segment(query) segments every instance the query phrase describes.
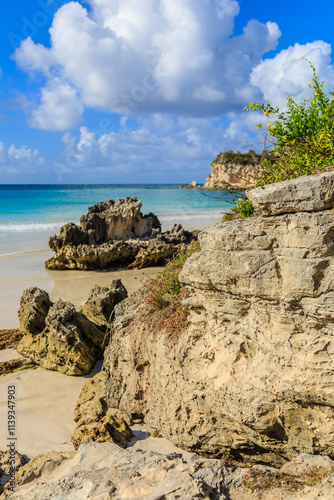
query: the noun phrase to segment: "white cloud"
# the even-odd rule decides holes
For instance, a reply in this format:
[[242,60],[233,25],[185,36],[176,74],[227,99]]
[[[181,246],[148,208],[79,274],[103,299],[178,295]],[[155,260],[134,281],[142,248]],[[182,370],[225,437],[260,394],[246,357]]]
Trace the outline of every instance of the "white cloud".
[[7,148],[3,142],[0,142],[0,173],[17,175],[22,173],[23,174],[35,173],[39,171],[40,167],[45,164],[44,158],[42,157],[37,149],[33,150],[25,145],[18,147],[13,144]]
[[[250,141],[250,135],[258,133],[253,124],[253,115],[248,116],[230,116],[230,127],[226,131],[212,119],[196,118],[166,118],[161,114],[154,114],[148,119],[140,119],[136,130],[131,129],[125,122],[119,131],[101,135],[94,133],[85,127],[80,127],[80,135],[78,139],[68,133],[63,136],[64,150],[62,156],[57,164],[64,174],[96,175],[100,172],[123,175],[122,180],[126,182],[126,174],[131,174],[131,178],[140,181],[141,175],[147,180],[151,174],[156,182],[160,177],[166,181],[177,178],[181,180],[193,176],[202,181],[209,174],[209,165],[219,152],[229,149],[247,150],[255,146]],[[259,135],[255,135],[252,140],[260,140]],[[236,129],[234,134],[232,130],[234,125]],[[63,177],[62,182],[67,180]]]
[[316,68],[319,76],[321,80],[326,80],[333,88],[334,84],[334,69],[331,59],[331,54],[332,50],[330,45],[322,41],[316,41],[304,45],[296,44],[280,52],[273,58],[262,61],[257,67],[253,69],[251,76],[251,83],[259,88],[263,95],[263,99],[271,102],[280,107],[284,107],[288,93],[298,101],[305,99],[310,97],[311,92],[306,83],[312,79],[312,70],[307,60],[311,61]]
[[[31,39],[26,39],[16,51],[14,56],[20,67],[31,74],[42,73],[47,79],[46,85],[41,88],[41,103],[34,113],[30,124],[34,127],[47,130],[67,130],[77,123],[85,107],[92,107],[124,115],[162,112],[195,117],[215,115],[242,108],[245,103],[245,96],[248,100],[262,97],[258,88],[249,82],[250,70],[261,62],[263,54],[276,47],[280,33],[277,24],[270,22],[263,24],[255,20],[250,21],[240,36],[233,36],[234,18],[239,12],[238,2],[234,0],[146,0],[140,2],[135,0],[89,0],[92,9],[90,13],[77,2],[70,2],[61,7],[55,15],[50,31],[51,48],[33,43]],[[61,113],[66,114],[62,120]]]
[[41,90],[41,102],[38,108],[33,110],[30,121],[31,127],[56,131],[62,131],[72,128],[80,121],[83,111],[83,107],[76,90],[71,84],[64,82],[57,78],[53,78],[48,85]]

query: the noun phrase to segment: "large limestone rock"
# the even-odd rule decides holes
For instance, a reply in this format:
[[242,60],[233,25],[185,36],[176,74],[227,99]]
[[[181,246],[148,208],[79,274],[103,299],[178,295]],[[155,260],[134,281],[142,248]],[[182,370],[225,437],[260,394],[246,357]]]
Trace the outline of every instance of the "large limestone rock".
[[[262,466],[255,466],[250,469],[236,467],[217,460],[209,460],[194,454],[187,458],[182,457],[181,453],[165,454],[131,448],[124,450],[113,443],[89,443],[81,445],[77,453],[70,452],[66,453],[53,452],[36,457],[24,466],[20,468],[16,476],[16,490],[4,497],[9,500],[100,500],[104,499],[117,500],[131,499],[136,500],[186,500],[213,499],[246,500],[250,498],[257,500],[285,500],[322,498],[328,500],[333,498],[333,474],[320,475],[317,468],[309,468],[307,473],[288,475],[280,470]],[[326,476],[319,485],[302,490],[307,496],[298,493],[295,495],[291,492],[302,489],[309,479]],[[312,461],[312,457],[303,456],[301,460]]]
[[83,312],[77,311],[71,303],[59,300],[52,304],[47,293],[35,287],[25,290],[22,296],[18,313],[20,324],[20,330],[23,335],[17,348],[18,352],[44,368],[52,370],[56,370],[68,375],[84,375],[90,372],[97,360],[102,359],[105,346],[105,334],[107,322],[114,305],[128,295],[119,279],[111,283],[110,287],[95,287],[91,292],[88,300],[83,307]]
[[101,269],[131,265],[141,267],[161,264],[175,252],[178,246],[189,243],[193,237],[192,233],[184,230],[180,225],[175,225],[173,229],[162,233],[160,223],[157,217],[152,214],[143,216],[140,211],[142,203],[135,198],[127,198],[116,201],[110,200],[98,203],[89,209],[88,214],[80,219],[80,228],[72,223],[66,225],[61,228],[59,236],[54,236],[49,239],[49,247],[56,252],[55,256],[48,260],[45,264],[47,268],[60,270],[65,269]]
[[263,215],[274,215],[287,213],[320,211],[321,210],[329,209],[334,207],[334,172],[327,172],[319,175],[303,176],[296,179],[290,180],[268,185],[247,191],[247,196],[253,205],[257,213]]
[[86,382],[80,394],[74,413],[74,419],[76,423],[76,428],[72,436],[71,440],[77,450],[81,443],[94,442],[113,442],[123,447],[127,447],[127,442],[134,436],[129,426],[130,420],[117,409],[109,409],[106,400],[106,389],[105,385],[107,376],[105,372],[101,371],[91,379]]
[[8,500],[49,500],[53,499],[72,500],[99,500],[103,499],[122,500],[126,499],[145,500],[156,500],[164,498],[169,500],[186,499],[193,500],[197,499],[214,498],[223,500],[228,498],[226,494],[228,487],[236,487],[241,484],[244,471],[240,471],[234,467],[228,467],[216,460],[208,460],[195,456],[183,460],[179,454],[164,455],[159,453],[130,449],[123,450],[113,443],[91,443],[82,445],[74,458],[69,454],[60,453],[45,457],[39,457],[39,464],[33,465],[33,469],[29,471],[29,464],[21,469],[24,474],[15,492],[7,496]]
[[185,304],[190,308],[189,327],[177,336],[171,336],[152,327],[146,315],[141,295],[131,297],[116,307],[112,340],[105,354],[105,365],[110,377],[107,387],[109,405],[130,413],[143,415],[146,423],[181,447],[211,457],[219,457],[253,463],[259,462],[279,466],[301,453],[326,454],[333,458],[334,432],[333,408],[334,360],[334,219],[332,211],[235,220],[200,233],[201,252],[193,254],[184,266],[179,279],[189,288],[190,295]]

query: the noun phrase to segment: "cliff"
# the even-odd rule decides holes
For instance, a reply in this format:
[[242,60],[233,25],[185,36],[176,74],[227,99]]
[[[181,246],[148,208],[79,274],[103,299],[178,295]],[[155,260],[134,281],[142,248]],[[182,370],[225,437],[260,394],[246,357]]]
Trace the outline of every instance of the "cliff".
[[255,184],[259,179],[259,175],[261,172],[261,156],[250,150],[249,153],[235,153],[231,151],[220,153],[210,166],[211,172],[208,176],[206,182],[202,187],[202,189],[239,189],[244,190]]
[[[201,251],[192,255],[186,263],[179,278],[191,294],[183,304],[190,308],[189,326],[177,334],[171,335],[154,327],[146,313],[142,294],[134,295],[116,306],[112,340],[105,354],[105,368],[110,377],[107,383],[108,404],[129,414],[143,416],[147,424],[182,448],[210,457],[241,461],[247,464],[260,463],[280,466],[300,453],[325,454],[333,457],[334,433],[333,409],[334,357],[334,241],[333,194],[334,174],[325,174],[252,190],[251,196],[258,199],[258,217],[228,222],[200,233]],[[270,217],[262,215],[273,196],[273,190],[279,190],[280,208],[277,214],[273,203]],[[285,203],[289,213],[281,213]],[[307,205],[306,201],[311,197],[314,202]],[[299,189],[300,184],[309,187]]]

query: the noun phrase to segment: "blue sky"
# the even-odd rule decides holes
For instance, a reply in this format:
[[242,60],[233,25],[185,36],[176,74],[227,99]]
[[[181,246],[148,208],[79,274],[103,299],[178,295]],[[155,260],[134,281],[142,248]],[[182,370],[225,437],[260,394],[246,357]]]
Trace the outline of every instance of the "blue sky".
[[0,183],[185,183],[194,180],[203,182],[208,174],[210,163],[221,150],[234,149],[245,151],[251,148],[260,150],[263,146],[255,128],[259,116],[241,111],[252,100],[269,100],[282,106],[290,92],[298,101],[309,96],[308,82],[312,76],[305,58],[312,61],[321,77],[334,87],[334,70],[331,51],[334,43],[332,24],[334,9],[332,0],[325,0],[316,5],[308,1],[196,0],[90,0],[84,2],[70,2],[63,0],[14,0],[4,4],[0,24],[1,41],[0,50]]

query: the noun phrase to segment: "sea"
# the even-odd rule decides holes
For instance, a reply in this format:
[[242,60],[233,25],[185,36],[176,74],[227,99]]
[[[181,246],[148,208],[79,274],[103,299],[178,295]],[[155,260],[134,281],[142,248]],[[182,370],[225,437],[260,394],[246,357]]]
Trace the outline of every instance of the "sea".
[[10,258],[22,253],[44,251],[48,246],[48,237],[57,234],[61,226],[69,222],[79,223],[80,216],[87,213],[89,207],[100,201],[128,197],[136,197],[142,201],[142,210],[144,214],[151,212],[159,216],[163,229],[167,229],[180,222],[184,227],[203,228],[210,221],[220,221],[223,214],[230,206],[233,197],[224,191],[210,191],[179,189],[177,185],[172,184],[156,185],[123,184],[117,185],[58,185],[0,185],[0,258]]

